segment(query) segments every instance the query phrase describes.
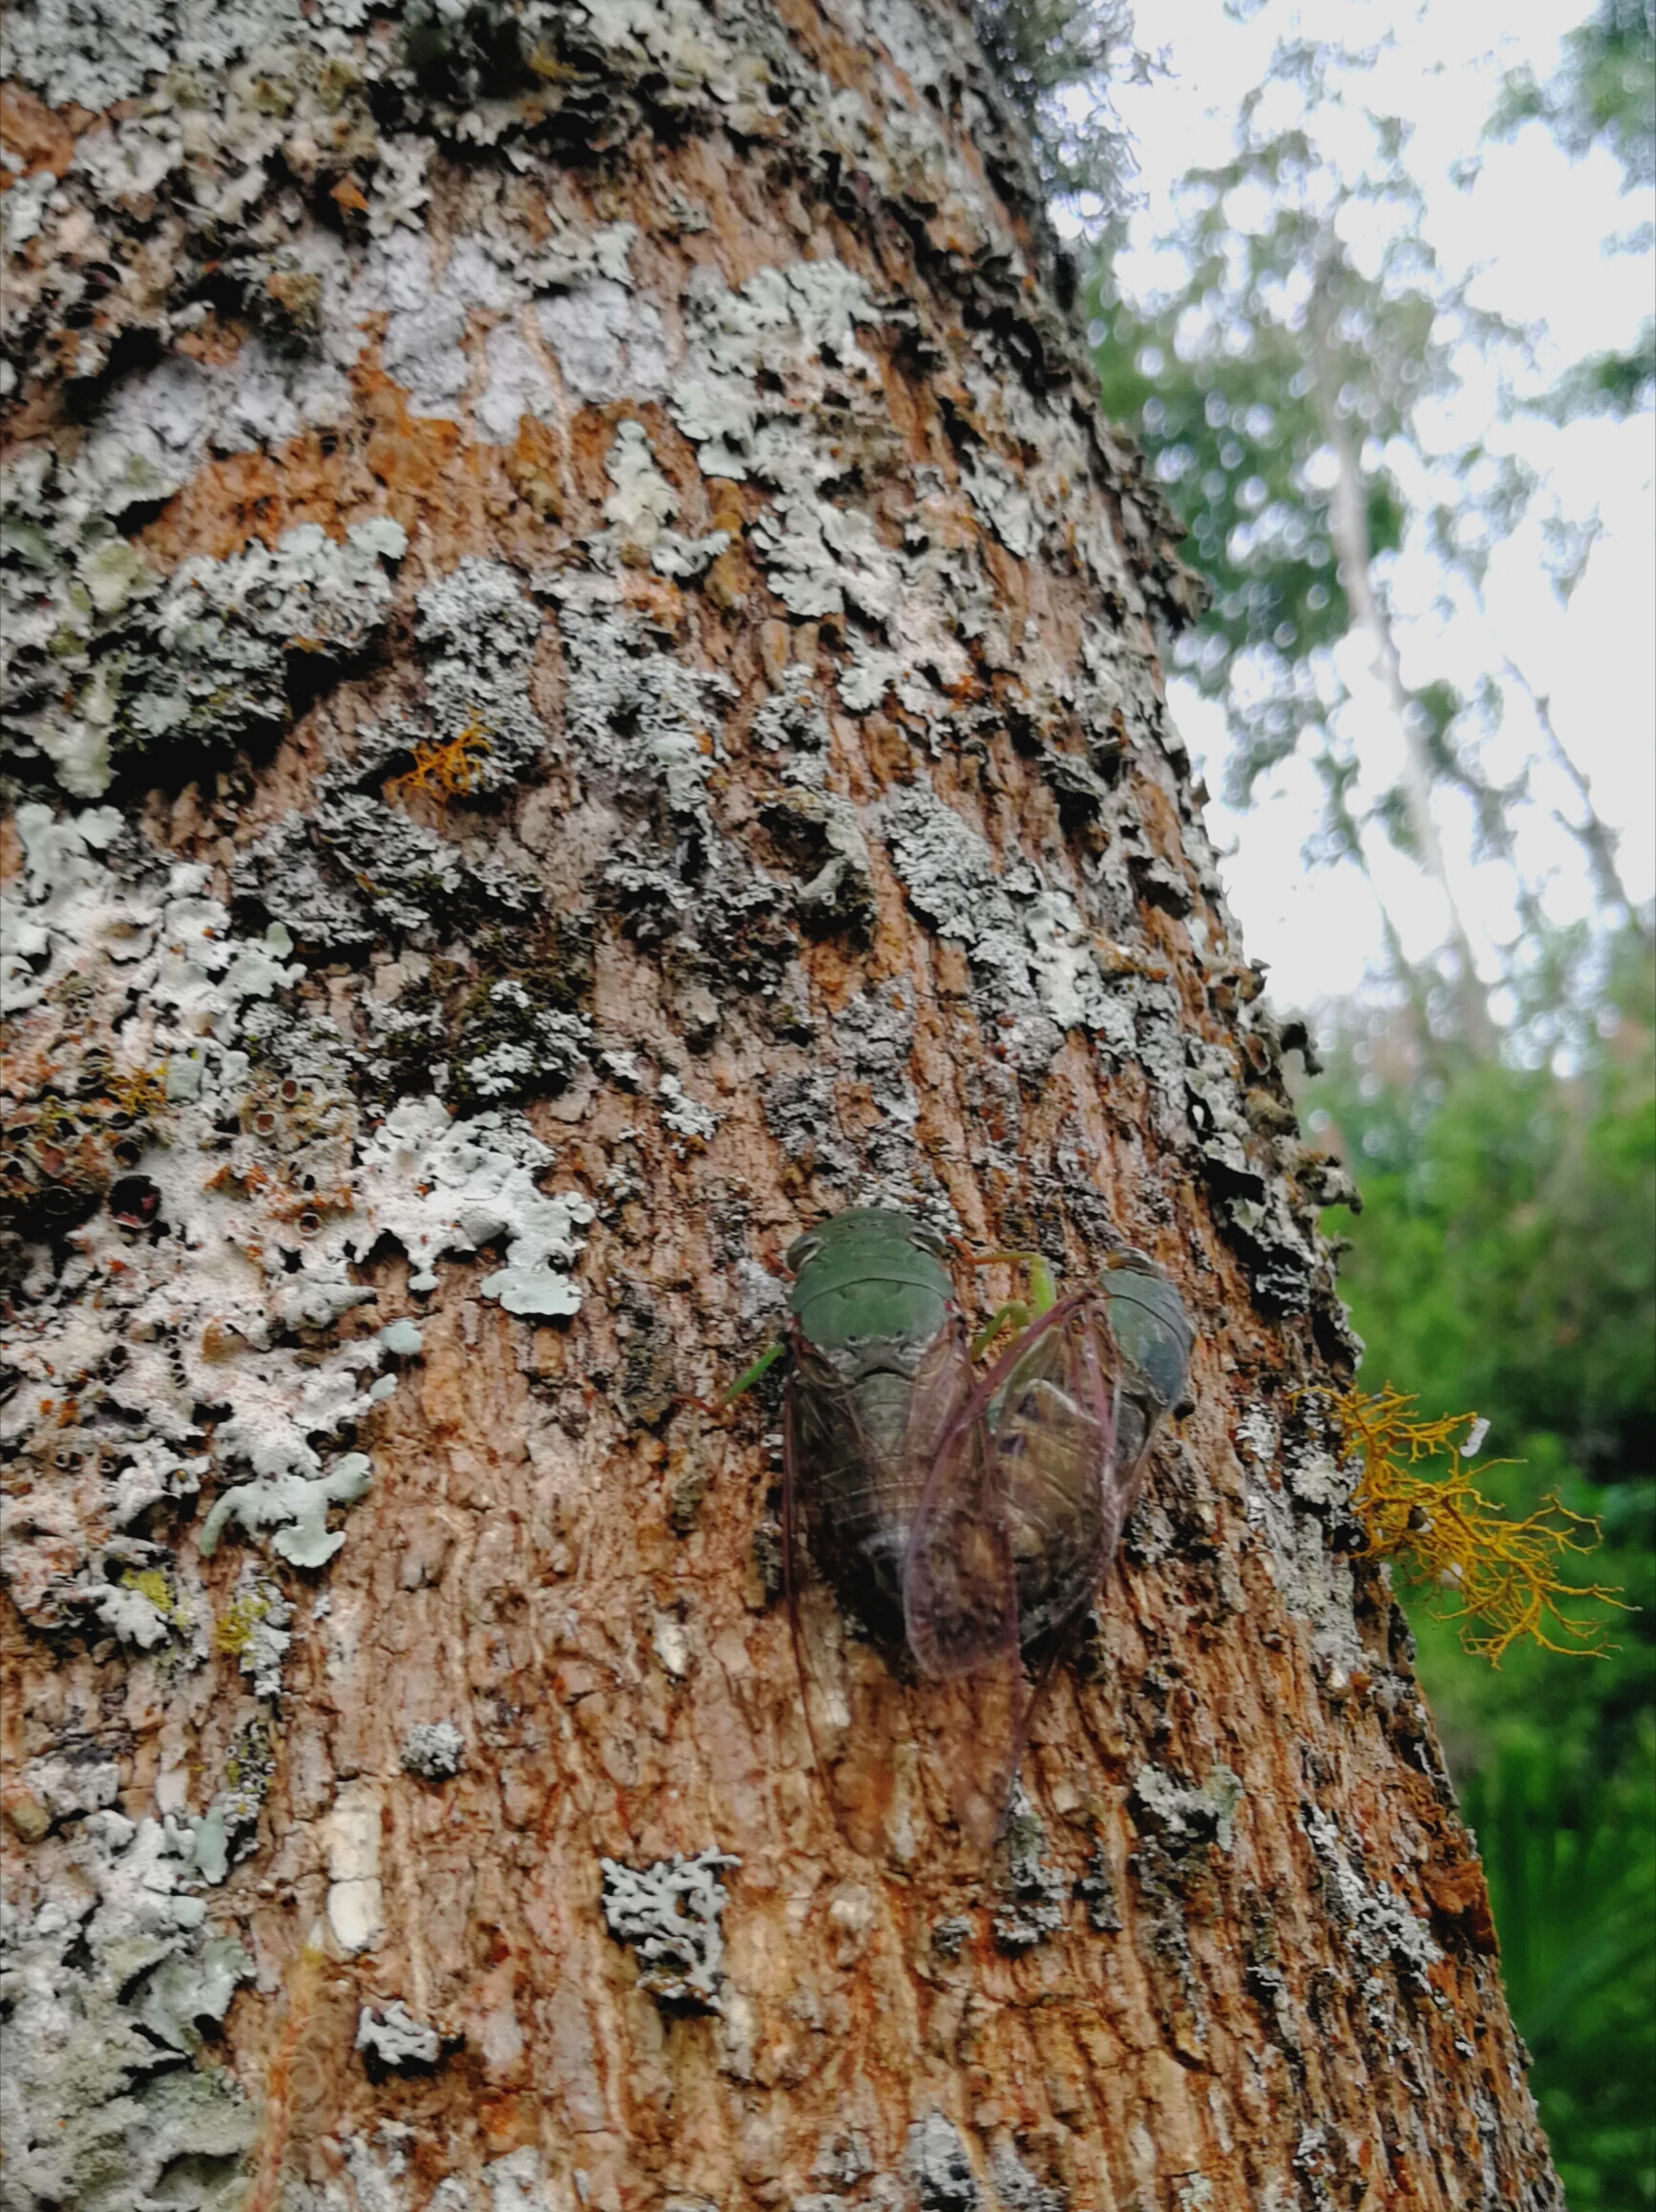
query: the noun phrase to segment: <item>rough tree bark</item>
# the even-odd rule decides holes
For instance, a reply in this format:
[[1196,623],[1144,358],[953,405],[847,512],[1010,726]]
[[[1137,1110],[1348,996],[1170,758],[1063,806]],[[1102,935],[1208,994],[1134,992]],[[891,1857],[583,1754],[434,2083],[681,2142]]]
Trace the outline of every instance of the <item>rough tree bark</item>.
[[[915,0],[437,0],[395,13],[354,0],[18,0],[8,18],[7,1133],[5,2207],[536,2208],[1553,2206],[1559,2202],[1498,1982],[1486,1901],[1382,1572],[1361,1567],[1315,1395],[1352,1357],[1315,1215],[1338,1185],[1296,1138],[1275,1029],[1224,907],[1155,644],[1189,601],[1155,492],[1095,412],[1052,272],[1030,164],[960,15]],[[982,1246],[1038,1244],[1076,1282],[1125,1236],[1168,1266],[1200,1323],[1195,1411],[1162,1438],[1120,1563],[1039,1722],[1010,1844],[973,1866],[921,1793],[888,1861],[850,1856],[814,1781],[777,1590],[775,1398],[715,1426],[690,1406],[764,1341],[789,1237],[841,1204],[896,1202]]]

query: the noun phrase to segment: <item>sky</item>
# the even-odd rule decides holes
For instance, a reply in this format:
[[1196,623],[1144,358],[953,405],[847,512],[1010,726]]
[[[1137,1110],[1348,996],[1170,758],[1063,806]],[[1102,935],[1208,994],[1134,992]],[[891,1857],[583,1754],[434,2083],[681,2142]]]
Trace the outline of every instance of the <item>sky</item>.
[[[1412,117],[1411,169],[1426,189],[1428,229],[1448,270],[1476,269],[1473,303],[1538,330],[1549,377],[1584,353],[1628,344],[1653,303],[1650,254],[1602,252],[1601,242],[1651,218],[1650,198],[1623,197],[1620,165],[1602,148],[1572,163],[1540,124],[1527,125],[1510,145],[1483,145],[1480,134],[1507,69],[1527,62],[1542,82],[1556,71],[1561,36],[1583,17],[1588,0],[1525,0],[1504,11],[1444,0],[1341,0],[1338,32],[1354,45],[1395,36],[1376,71],[1375,103]],[[1494,553],[1481,617],[1433,618],[1435,574],[1427,559],[1404,557],[1392,581],[1397,604],[1415,614],[1406,627],[1405,680],[1444,673],[1464,691],[1510,658],[1550,705],[1559,734],[1590,780],[1599,813],[1620,835],[1623,877],[1638,901],[1656,892],[1656,443],[1648,415],[1624,423],[1496,425],[1488,365],[1467,353],[1459,415],[1444,432],[1490,433],[1545,475],[1561,508],[1580,521],[1596,515],[1601,533],[1568,608],[1560,605],[1542,564],[1539,516]],[[1307,869],[1301,851],[1317,819],[1319,798],[1309,768],[1287,762],[1240,816],[1216,798],[1207,817],[1249,955],[1269,965],[1271,996],[1279,1005],[1311,1006],[1359,991],[1382,964],[1382,934],[1373,895],[1355,867]],[[1170,227],[1171,187],[1187,168],[1226,158],[1239,101],[1261,78],[1276,38],[1296,29],[1327,35],[1327,12],[1270,0],[1242,23],[1214,0],[1145,0],[1138,12],[1139,42],[1162,52],[1170,74],[1117,90],[1116,106],[1136,143],[1143,202],[1115,273],[1128,294],[1156,286],[1155,237]],[[1487,976],[1498,973],[1497,947],[1516,928],[1511,880],[1502,868],[1474,864],[1470,819],[1445,799],[1437,810],[1454,888]],[[1581,849],[1540,807],[1526,825],[1522,861],[1556,921],[1570,921],[1591,909]],[[1412,957],[1443,942],[1446,918],[1434,888],[1399,856],[1377,846],[1372,857]],[[1346,673],[1357,693],[1353,730],[1372,790],[1393,775],[1398,737],[1356,648]],[[1172,687],[1174,716],[1216,793],[1228,746],[1221,709],[1179,679]],[[1469,156],[1482,162],[1471,188],[1457,188],[1449,172]],[[1541,777],[1540,797],[1567,805],[1564,784]],[[1512,742],[1525,749],[1534,733],[1515,718]]]

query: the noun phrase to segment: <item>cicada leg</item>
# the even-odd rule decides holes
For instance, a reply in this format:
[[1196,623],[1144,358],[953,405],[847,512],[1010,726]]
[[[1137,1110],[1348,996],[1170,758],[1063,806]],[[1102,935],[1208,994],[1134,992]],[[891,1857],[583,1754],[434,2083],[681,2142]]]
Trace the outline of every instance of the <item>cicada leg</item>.
[[1056,1301],[1056,1286],[1050,1263],[1038,1252],[997,1251],[987,1254],[962,1254],[962,1264],[973,1267],[1004,1264],[1021,1265],[1029,1270],[1028,1297],[1003,1303],[972,1340],[968,1354],[974,1364],[1008,1327],[1022,1331],[1051,1309]]

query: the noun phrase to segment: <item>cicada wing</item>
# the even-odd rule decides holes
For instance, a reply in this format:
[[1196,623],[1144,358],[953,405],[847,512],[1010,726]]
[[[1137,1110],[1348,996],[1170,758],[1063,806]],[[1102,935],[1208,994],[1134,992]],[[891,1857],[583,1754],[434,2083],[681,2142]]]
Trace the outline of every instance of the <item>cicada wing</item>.
[[941,1713],[952,1689],[961,1710],[950,1722],[951,1797],[961,1827],[984,1841],[1000,1827],[1035,1708],[1068,1631],[1092,1594],[1120,1528],[1114,1494],[1115,1411],[1110,1346],[1097,1328],[1095,1302],[1084,1294],[1064,1302],[1020,1335],[948,1426],[917,1515],[906,1563],[904,1594],[906,1628],[917,1662],[936,1682],[930,1701]]
[[1164,1407],[1174,1407],[1183,1395],[1195,1333],[1177,1288],[1166,1277],[1149,1267],[1128,1265],[1108,1269],[1101,1287],[1109,1308],[1115,1336],[1123,1359],[1136,1369]]
[[1158,1422],[1185,1397],[1194,1332],[1177,1289],[1152,1264],[1130,1261],[1107,1269],[1100,1288],[1090,1297],[1089,1308],[1100,1360],[1109,1377],[1114,1408],[1115,1451],[1106,1501],[1113,1522],[1103,1559],[1105,1564],[1135,1504]]
[[980,1394],[975,1393],[944,1422],[911,1529],[902,1573],[906,1642],[922,1675],[909,1700],[920,1762],[920,1783],[935,1819],[950,1819],[973,1845],[986,1849],[999,1828],[1010,1782],[1012,1751],[1027,1692],[1018,1645],[1016,1593],[1005,1519],[998,1492],[993,1445]]
[[944,1440],[972,1394],[973,1378],[964,1325],[958,1314],[951,1314],[918,1362],[909,1397],[903,1445],[908,1513],[912,1516],[925,1489]]
[[1060,1633],[1091,1595],[1119,1531],[1111,1510],[1116,1460],[1116,1410],[1108,1343],[1099,1335],[1093,1298],[1083,1293],[1063,1302],[1027,1330],[987,1380],[997,1482],[1001,1492],[1017,1595],[1019,1640],[1026,1651],[1044,1651],[1048,1640]]
[[1018,1643],[1016,1587],[994,1443],[981,1390],[951,1418],[943,1435],[911,1527],[903,1570],[903,1611],[908,1645],[923,1673],[933,1679],[958,1679]]

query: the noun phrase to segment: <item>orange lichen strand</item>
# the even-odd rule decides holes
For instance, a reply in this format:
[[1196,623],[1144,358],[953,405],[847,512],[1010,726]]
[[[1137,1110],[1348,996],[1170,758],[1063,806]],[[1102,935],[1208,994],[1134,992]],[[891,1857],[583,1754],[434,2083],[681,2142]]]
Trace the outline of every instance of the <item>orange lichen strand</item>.
[[1586,1555],[1601,1542],[1598,1521],[1570,1510],[1551,1493],[1527,1516],[1514,1520],[1481,1495],[1472,1478],[1499,1460],[1466,1468],[1454,1437],[1466,1436],[1474,1420],[1468,1414],[1425,1420],[1414,1412],[1417,1400],[1388,1385],[1376,1393],[1327,1393],[1347,1450],[1362,1463],[1350,1508],[1365,1536],[1361,1556],[1395,1560],[1437,1593],[1437,1618],[1460,1624],[1463,1647],[1497,1667],[1515,1642],[1527,1638],[1547,1651],[1599,1657],[1609,1650],[1603,1620],[1565,1611],[1564,1606],[1584,1601],[1631,1610],[1612,1588],[1566,1582],[1561,1573],[1569,1555]]
[[481,755],[493,751],[484,726],[475,720],[455,737],[436,745],[415,744],[413,768],[392,780],[388,790],[400,795],[428,790],[445,798],[466,795],[474,786]]

